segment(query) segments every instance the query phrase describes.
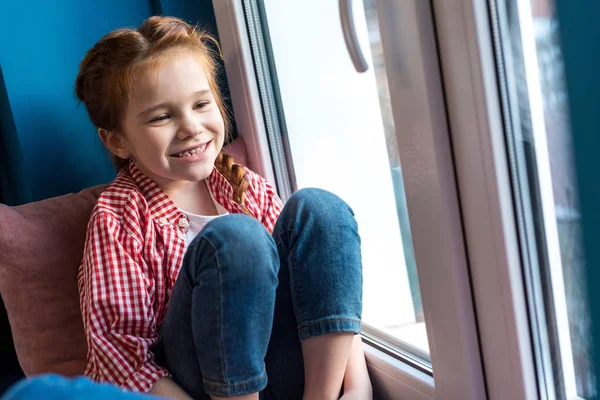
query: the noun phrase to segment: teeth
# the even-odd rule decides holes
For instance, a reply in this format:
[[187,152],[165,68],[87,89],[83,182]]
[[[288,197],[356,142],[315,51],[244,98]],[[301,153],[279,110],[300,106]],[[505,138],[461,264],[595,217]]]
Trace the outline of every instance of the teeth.
[[200,153],[206,150],[208,143],[205,144],[198,148],[190,150],[191,151],[184,152],[177,154],[177,157],[183,158],[184,157],[188,157],[195,154]]

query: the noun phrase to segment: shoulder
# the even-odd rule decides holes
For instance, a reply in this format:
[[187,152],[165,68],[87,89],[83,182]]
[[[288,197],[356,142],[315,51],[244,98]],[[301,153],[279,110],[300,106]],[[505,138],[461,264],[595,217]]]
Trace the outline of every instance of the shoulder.
[[283,203],[277,194],[275,189],[266,179],[246,168],[246,178],[249,184],[245,192],[246,208],[266,227],[269,232],[272,232],[279,215],[283,208]]
[[117,176],[102,193],[99,198],[92,213],[92,217],[98,214],[106,214],[116,219],[122,219],[126,211],[131,208],[147,208],[147,204],[140,190],[131,176],[124,172],[120,172]]
[[94,224],[111,224],[115,228],[124,228],[135,237],[140,227],[146,219],[148,208],[148,203],[133,179],[128,173],[122,171],[117,176],[101,194],[92,212],[88,229]]
[[261,198],[265,196],[270,196],[276,194],[275,190],[271,184],[264,178],[258,174],[244,166],[245,170],[244,174],[248,182],[247,194],[256,197]]

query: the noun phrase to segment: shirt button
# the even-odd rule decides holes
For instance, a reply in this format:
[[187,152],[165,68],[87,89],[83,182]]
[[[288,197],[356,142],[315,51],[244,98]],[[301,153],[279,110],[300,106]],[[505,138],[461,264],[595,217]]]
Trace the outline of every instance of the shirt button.
[[189,223],[187,219],[185,218],[181,218],[178,223],[181,228],[185,228],[189,227]]
[[164,225],[168,224],[168,220],[164,217],[162,217],[159,219],[159,223],[163,225]]

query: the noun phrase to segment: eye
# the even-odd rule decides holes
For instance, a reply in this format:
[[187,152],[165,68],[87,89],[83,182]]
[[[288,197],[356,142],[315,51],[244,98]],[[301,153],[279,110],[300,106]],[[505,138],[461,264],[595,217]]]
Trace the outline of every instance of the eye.
[[194,109],[202,109],[207,107],[210,103],[209,101],[202,101],[198,103],[194,106]]
[[159,122],[169,119],[167,118],[171,118],[168,116],[170,115],[164,114],[161,115],[156,117],[149,121],[150,122],[148,123]]

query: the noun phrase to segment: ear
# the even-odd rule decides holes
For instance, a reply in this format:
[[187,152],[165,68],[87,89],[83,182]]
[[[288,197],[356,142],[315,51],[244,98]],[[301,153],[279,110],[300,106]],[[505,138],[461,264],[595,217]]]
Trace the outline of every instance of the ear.
[[122,136],[118,135],[117,133],[108,131],[102,128],[98,128],[98,134],[100,138],[106,147],[115,155],[123,159],[128,159],[131,155]]

